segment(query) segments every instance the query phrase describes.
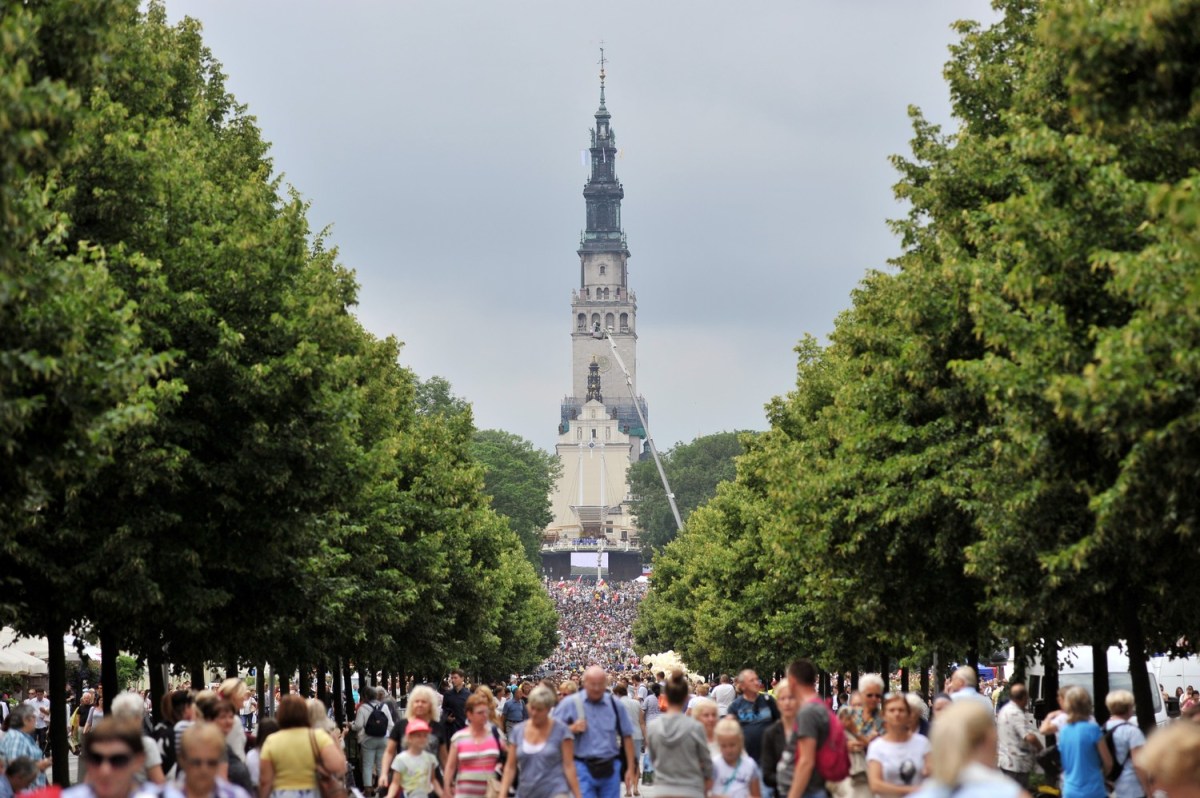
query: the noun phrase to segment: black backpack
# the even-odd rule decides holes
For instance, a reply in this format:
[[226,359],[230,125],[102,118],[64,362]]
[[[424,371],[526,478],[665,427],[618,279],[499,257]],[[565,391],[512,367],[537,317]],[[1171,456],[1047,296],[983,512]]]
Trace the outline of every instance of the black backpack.
[[1105,779],[1109,782],[1115,782],[1122,774],[1128,762],[1128,755],[1125,762],[1118,761],[1115,737],[1115,731],[1123,726],[1131,725],[1126,721],[1117,724],[1104,732],[1104,740],[1112,761],[1112,766],[1105,775]]
[[388,731],[389,720],[385,706],[383,703],[372,704],[372,710],[370,715],[364,725],[364,732],[368,737],[377,738],[382,738],[386,736]]
[[173,728],[164,722],[159,722],[154,727],[152,737],[156,742],[162,761],[162,771],[164,775],[168,775],[176,763],[175,736]]

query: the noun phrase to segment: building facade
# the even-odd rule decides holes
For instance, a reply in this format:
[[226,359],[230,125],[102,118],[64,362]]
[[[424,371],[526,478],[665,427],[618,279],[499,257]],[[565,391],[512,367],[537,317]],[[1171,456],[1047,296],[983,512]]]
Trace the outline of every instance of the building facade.
[[[640,575],[640,552],[628,481],[628,467],[641,458],[646,435],[633,402],[638,401],[645,415],[645,401],[636,394],[637,296],[630,290],[628,266],[630,254],[620,219],[624,190],[617,176],[618,149],[605,99],[605,72],[601,58],[600,101],[591,135],[589,178],[583,190],[587,222],[579,245],[579,284],[571,293],[572,393],[561,402],[557,453],[563,468],[552,498],[554,520],[544,533],[543,567],[552,577],[570,576],[570,555],[596,554],[597,567],[617,578],[628,579]],[[621,363],[613,357],[609,338],[614,344]]]

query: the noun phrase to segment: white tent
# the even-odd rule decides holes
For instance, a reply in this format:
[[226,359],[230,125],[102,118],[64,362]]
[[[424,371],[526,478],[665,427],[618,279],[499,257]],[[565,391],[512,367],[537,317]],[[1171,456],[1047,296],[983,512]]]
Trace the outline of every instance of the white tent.
[[36,657],[15,649],[7,648],[0,648],[0,674],[7,675],[45,675],[49,671],[46,663]]
[[[45,637],[19,637],[13,628],[6,628],[0,631],[0,649],[13,650],[36,658],[44,662],[49,659],[49,646]],[[81,658],[75,646],[76,637],[68,635],[63,638],[64,653],[66,662],[80,662]],[[85,654],[94,662],[99,662],[101,657],[101,650],[97,647],[85,644],[84,649]]]

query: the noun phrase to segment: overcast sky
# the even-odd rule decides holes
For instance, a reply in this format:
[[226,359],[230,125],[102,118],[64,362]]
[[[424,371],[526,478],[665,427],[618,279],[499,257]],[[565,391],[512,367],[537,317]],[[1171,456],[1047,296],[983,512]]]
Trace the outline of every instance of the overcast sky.
[[403,340],[402,361],[424,377],[442,375],[473,404],[478,427],[508,429],[551,449],[563,396],[570,390],[570,291],[576,286],[586,170],[579,163],[598,102],[598,47],[603,39],[609,60],[607,103],[622,154],[617,170],[626,192],[622,216],[631,249],[630,286],[638,296],[638,384],[650,407],[650,429],[661,449],[721,429],[765,428],[764,403],[791,388],[797,375],[793,347],[805,332],[824,337],[867,269],[883,267],[899,249],[885,222],[903,212],[892,196],[891,154],[906,153],[911,131],[905,107],[915,103],[934,121],[949,122],[947,89],[941,75],[955,19],[994,19],[984,0],[765,0],[743,3],[684,0],[536,1],[166,0],[170,18],[197,17],[235,95],[257,116],[277,168],[310,202],[313,228],[332,225],[331,241],[361,282],[359,316],[370,331]]

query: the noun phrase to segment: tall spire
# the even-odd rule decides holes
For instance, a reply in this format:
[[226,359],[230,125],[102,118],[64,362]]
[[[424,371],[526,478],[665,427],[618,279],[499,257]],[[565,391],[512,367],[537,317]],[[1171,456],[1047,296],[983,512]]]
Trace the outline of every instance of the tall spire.
[[581,245],[582,250],[625,251],[625,246],[620,217],[620,207],[624,192],[616,174],[616,161],[618,154],[615,142],[615,134],[610,125],[611,116],[606,107],[605,93],[607,57],[603,43],[600,49],[600,105],[595,115],[595,126],[590,132],[591,143],[590,154],[590,177],[584,189],[587,211],[587,222]]
[[606,75],[605,68],[606,62],[605,51],[602,40],[600,48],[600,60],[599,58],[600,70],[599,74],[600,82],[600,111],[606,110],[605,105],[605,83]]

